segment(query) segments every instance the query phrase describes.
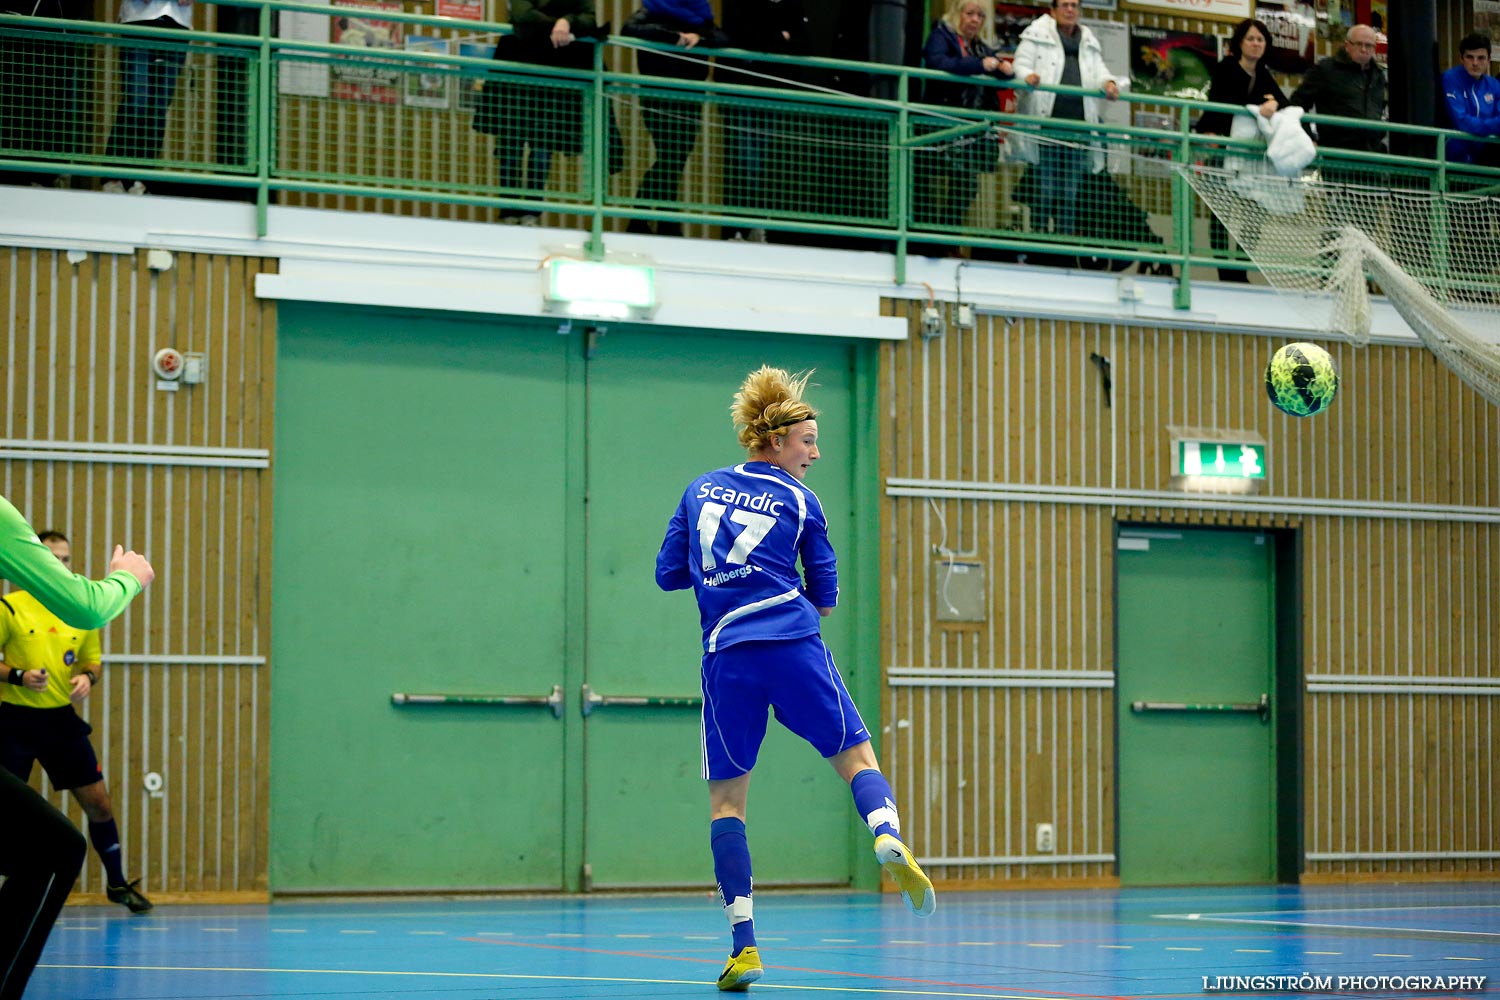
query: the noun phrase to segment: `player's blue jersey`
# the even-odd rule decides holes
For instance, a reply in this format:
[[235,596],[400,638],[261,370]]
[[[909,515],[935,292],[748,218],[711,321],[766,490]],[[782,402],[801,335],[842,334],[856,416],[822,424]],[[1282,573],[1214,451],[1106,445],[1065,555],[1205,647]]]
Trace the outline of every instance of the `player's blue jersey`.
[[[713,471],[695,479],[688,487],[671,519],[657,560],[656,581],[663,590],[693,589],[699,604],[705,652],[713,652],[743,641],[796,638],[819,633],[819,608],[836,607],[838,590],[835,554],[828,539],[826,517],[815,494],[782,469],[759,460]],[[800,557],[805,579],[799,577],[797,563]]]

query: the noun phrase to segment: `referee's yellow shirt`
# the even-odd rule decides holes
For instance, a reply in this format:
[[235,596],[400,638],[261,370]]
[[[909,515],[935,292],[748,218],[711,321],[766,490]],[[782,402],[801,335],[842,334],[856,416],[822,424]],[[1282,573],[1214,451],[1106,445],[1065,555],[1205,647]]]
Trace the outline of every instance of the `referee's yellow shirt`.
[[17,668],[25,670],[47,669],[49,686],[42,692],[6,683],[0,676],[0,701],[36,708],[64,707],[70,704],[70,682],[75,673],[98,666],[102,659],[99,631],[78,629],[64,623],[27,592],[17,591],[0,597],[0,648],[4,655],[4,672]]

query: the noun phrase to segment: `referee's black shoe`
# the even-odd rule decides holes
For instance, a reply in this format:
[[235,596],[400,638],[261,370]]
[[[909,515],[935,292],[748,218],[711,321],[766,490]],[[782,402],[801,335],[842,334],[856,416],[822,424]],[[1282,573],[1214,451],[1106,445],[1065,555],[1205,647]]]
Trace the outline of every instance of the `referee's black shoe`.
[[139,892],[138,887],[140,880],[136,879],[123,886],[109,886],[106,893],[108,900],[125,906],[133,913],[144,913],[153,909],[153,904]]

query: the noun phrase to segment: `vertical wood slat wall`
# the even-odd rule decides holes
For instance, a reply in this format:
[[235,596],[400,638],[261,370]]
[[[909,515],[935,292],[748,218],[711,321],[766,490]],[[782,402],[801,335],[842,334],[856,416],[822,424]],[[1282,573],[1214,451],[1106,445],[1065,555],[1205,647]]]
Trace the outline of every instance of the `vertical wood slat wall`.
[[[1488,679],[1489,689],[1453,694],[1307,692],[1303,700],[1305,854],[1384,856],[1306,861],[1306,877],[1357,878],[1366,873],[1500,873],[1500,777],[1492,767],[1500,652],[1500,524],[1477,521],[1204,511],[1147,506],[914,497],[886,495],[882,498],[882,658],[886,666],[884,755],[920,853],[939,860],[933,876],[959,884],[1108,881],[1115,840],[1113,690],[1088,686],[1091,672],[1114,672],[1114,525],[1147,522],[1300,529],[1303,545],[1304,676]],[[1169,424],[1255,431],[1268,441],[1268,496],[1500,508],[1500,410],[1474,394],[1423,348],[1327,343],[1344,381],[1333,409],[1307,421],[1278,415],[1265,399],[1261,371],[1278,342],[1268,337],[980,315],[973,328],[922,339],[918,303],[889,302],[888,314],[910,318],[911,339],[882,348],[882,485],[892,478],[1120,490],[1168,490]],[[976,624],[939,622],[935,613],[947,554],[987,569],[988,621]],[[1056,857],[1034,853],[1031,833],[1039,821],[1057,824]],[[1094,352],[1111,360],[1114,398],[1106,407]],[[934,682],[891,676],[915,668]]]
[[[160,453],[144,461],[86,461],[76,445],[167,446],[211,454],[222,449],[269,449],[272,436],[274,304],[253,297],[254,277],[274,269],[274,260],[178,252],[170,270],[151,270],[144,250],[131,255],[90,254],[75,265],[63,251],[0,248],[0,353],[5,449],[16,457],[0,458],[0,489],[40,530],[51,526],[71,536],[75,571],[99,578],[117,541],[147,554],[158,573],[155,583],[101,636],[105,654],[101,685],[83,706],[120,826],[128,874],[153,898],[263,898],[267,892],[269,673],[263,661],[269,650],[270,477],[267,469],[199,464]],[[159,391],[150,365],[158,347],[205,353],[207,381],[172,392]],[[103,872],[91,853],[80,882],[81,902],[102,900]],[[32,780],[82,828],[87,822],[71,797],[50,789],[37,766]],[[59,458],[27,457],[41,442],[54,442]],[[148,772],[162,776],[159,795],[146,790]]]

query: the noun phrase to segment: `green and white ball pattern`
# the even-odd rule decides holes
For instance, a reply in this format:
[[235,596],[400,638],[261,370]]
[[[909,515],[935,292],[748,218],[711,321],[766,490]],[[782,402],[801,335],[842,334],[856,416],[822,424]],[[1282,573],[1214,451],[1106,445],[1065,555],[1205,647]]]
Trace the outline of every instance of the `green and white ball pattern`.
[[1323,411],[1333,402],[1339,387],[1339,379],[1332,358],[1325,349],[1310,343],[1294,343],[1278,348],[1267,366],[1264,377],[1266,392],[1272,403],[1283,412],[1296,417],[1307,417]]

